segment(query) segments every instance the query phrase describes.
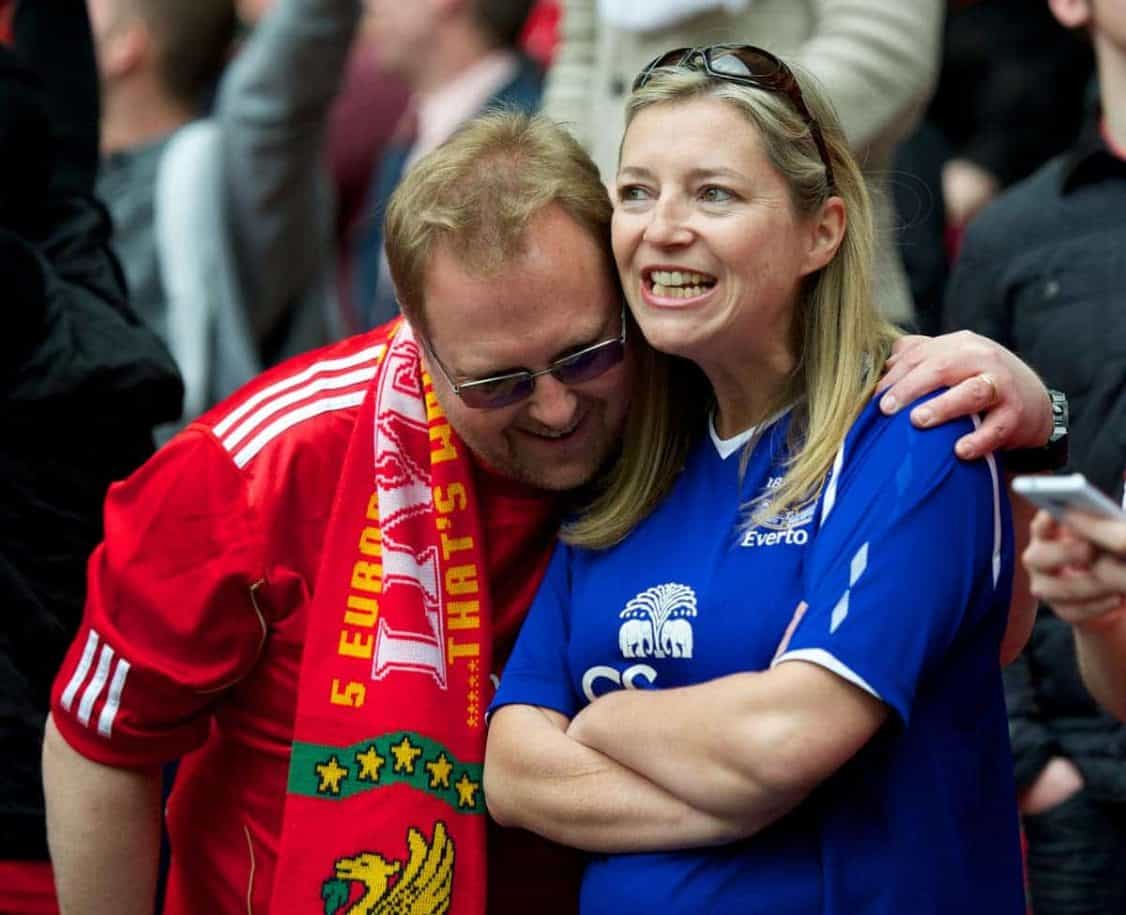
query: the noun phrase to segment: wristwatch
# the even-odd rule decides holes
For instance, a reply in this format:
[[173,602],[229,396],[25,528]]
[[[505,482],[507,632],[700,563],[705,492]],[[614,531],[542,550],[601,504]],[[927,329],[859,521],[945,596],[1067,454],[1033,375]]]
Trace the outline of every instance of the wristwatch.
[[1061,391],[1048,389],[1052,412],[1052,430],[1047,444],[1036,448],[1015,449],[1004,452],[1004,465],[1006,470],[1015,473],[1034,473],[1061,470],[1068,462],[1068,445],[1069,411],[1066,395]]

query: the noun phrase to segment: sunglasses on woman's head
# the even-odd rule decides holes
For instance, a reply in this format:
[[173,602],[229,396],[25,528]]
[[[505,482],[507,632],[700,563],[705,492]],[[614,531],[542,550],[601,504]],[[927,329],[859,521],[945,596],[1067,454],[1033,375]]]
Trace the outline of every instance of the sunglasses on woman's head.
[[807,125],[826,171],[827,184],[831,187],[836,187],[829,154],[820,126],[807,107],[799,85],[791,70],[780,58],[765,50],[751,45],[718,44],[706,47],[674,49],[658,56],[645,66],[636,78],[632,88],[634,92],[646,85],[656,71],[666,68],[680,68],[704,73],[714,79],[750,86],[786,96]]
[[624,356],[627,324],[624,304],[621,315],[621,332],[616,336],[593,344],[553,362],[546,368],[535,372],[522,370],[459,383],[455,382],[428,342],[422,341],[426,350],[452,390],[469,407],[476,409],[495,409],[511,405],[526,399],[534,392],[537,377],[550,374],[565,385],[577,385],[594,379],[621,362]]

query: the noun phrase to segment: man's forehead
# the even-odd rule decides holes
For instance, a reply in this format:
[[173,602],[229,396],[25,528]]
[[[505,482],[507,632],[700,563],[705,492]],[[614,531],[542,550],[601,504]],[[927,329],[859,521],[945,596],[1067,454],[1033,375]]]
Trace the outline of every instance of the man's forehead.
[[433,338],[460,335],[472,328],[525,333],[542,324],[561,325],[574,324],[579,332],[584,328],[596,330],[613,316],[620,301],[617,278],[610,257],[597,241],[565,214],[545,212],[529,225],[519,250],[501,263],[481,265],[447,242],[435,246],[425,273],[424,294],[427,329]]
[[436,298],[427,309],[427,333],[442,358],[460,374],[478,376],[514,367],[540,368],[574,348],[590,343],[616,330],[621,301],[609,276],[596,283],[592,277],[571,278],[558,291],[552,282],[545,283],[536,270],[502,274],[484,284],[493,290],[491,296],[478,285],[466,285],[458,298]]

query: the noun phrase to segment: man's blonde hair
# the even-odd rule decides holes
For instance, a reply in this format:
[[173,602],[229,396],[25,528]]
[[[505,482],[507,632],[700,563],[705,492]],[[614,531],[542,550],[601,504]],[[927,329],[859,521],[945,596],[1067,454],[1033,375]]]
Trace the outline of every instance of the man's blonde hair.
[[385,242],[391,275],[403,313],[417,325],[425,327],[425,272],[437,245],[446,245],[462,267],[475,276],[495,276],[524,251],[526,229],[534,217],[550,204],[557,204],[595,240],[607,259],[590,269],[612,269],[609,252],[612,206],[594,163],[565,129],[545,117],[507,110],[489,112],[469,122],[446,143],[420,160],[392,195],[385,219]]
[[[627,101],[627,127],[638,113],[655,105],[675,105],[702,98],[718,98],[740,113],[761,138],[768,160],[787,182],[794,211],[802,218],[815,214],[830,196],[839,195],[846,205],[847,229],[834,259],[806,280],[796,305],[792,344],[799,361],[771,412],[791,405],[790,448],[783,483],[747,506],[747,528],[795,510],[816,497],[849,430],[873,390],[897,331],[879,317],[871,298],[874,233],[868,190],[824,89],[798,71],[796,75],[806,104],[822,129],[835,179],[831,187],[809,128],[784,95],[710,78],[702,73],[673,68],[659,71]],[[567,542],[591,548],[604,548],[622,540],[659,502],[671,487],[715,404],[699,370],[679,359],[656,353],[639,364],[639,377],[619,460],[605,476],[604,488],[586,513],[562,532]]]

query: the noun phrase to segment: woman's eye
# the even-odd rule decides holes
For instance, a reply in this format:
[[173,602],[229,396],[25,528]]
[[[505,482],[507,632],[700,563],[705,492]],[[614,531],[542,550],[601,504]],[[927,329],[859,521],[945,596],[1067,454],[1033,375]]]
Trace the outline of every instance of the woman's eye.
[[734,195],[729,191],[721,187],[715,186],[706,186],[700,190],[700,197],[703,201],[713,203],[727,202],[734,199]]
[[618,188],[618,196],[620,201],[625,202],[642,200],[647,196],[644,188],[637,185],[625,185]]

